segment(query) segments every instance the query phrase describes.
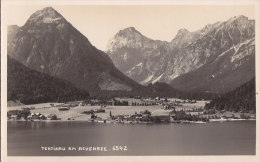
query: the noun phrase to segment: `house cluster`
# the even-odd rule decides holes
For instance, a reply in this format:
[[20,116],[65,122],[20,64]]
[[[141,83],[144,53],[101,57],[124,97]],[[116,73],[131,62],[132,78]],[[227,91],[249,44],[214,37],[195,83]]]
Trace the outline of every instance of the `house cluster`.
[[32,120],[30,121],[37,120],[60,120],[60,118],[58,118],[55,114],[51,114],[47,116],[44,115],[40,113],[31,113],[27,118],[27,120]]
[[9,120],[27,120],[31,121],[38,120],[60,120],[60,118],[58,118],[55,114],[51,114],[47,116],[44,115],[40,113],[31,113],[29,109],[27,108],[25,108],[21,110],[11,110],[7,112],[7,116]]
[[165,110],[170,110],[171,109],[175,110],[175,106],[174,108],[173,104],[166,104],[161,108]]
[[40,113],[32,113],[26,118],[29,120],[45,120],[48,118],[46,116]]
[[154,102],[151,102],[147,101],[149,102],[145,101],[147,102],[133,102],[132,101],[131,106],[149,106],[158,105]]
[[198,101],[190,99],[185,99],[187,100],[183,100],[183,103],[196,103]]
[[141,97],[140,102],[132,102],[131,105],[134,106],[148,106],[159,105],[166,106],[164,105],[169,106],[182,106],[183,103],[196,103],[196,100],[188,100],[188,99],[181,102],[182,101],[177,100],[171,101],[166,98],[163,98],[158,97],[154,98],[142,98]]
[[105,100],[95,99],[91,99],[89,100],[88,100],[81,102],[79,106],[98,106],[105,105],[109,106],[110,104],[110,106],[114,105],[112,100]]
[[132,115],[118,115],[112,116],[112,115],[106,120],[109,122],[126,123],[155,123],[170,122],[170,116],[168,115],[153,115],[150,111],[146,110],[144,112],[136,113]]
[[101,109],[92,110],[94,109],[91,110],[82,112],[82,114],[88,114],[86,115],[90,114],[101,113],[105,113],[105,109],[101,108]]
[[26,109],[21,109],[23,110],[11,110],[7,112],[7,118],[10,120],[22,120],[20,119],[26,120],[28,115],[30,115],[30,110]]
[[11,120],[18,120],[22,118],[15,114],[8,116],[8,119]]

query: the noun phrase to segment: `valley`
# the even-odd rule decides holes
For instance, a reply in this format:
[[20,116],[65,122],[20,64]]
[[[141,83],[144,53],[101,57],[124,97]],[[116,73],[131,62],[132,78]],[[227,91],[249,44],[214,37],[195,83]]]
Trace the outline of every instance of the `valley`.
[[[219,121],[233,121],[250,119],[254,121],[255,117],[254,113],[244,112],[231,112],[224,110],[205,109],[205,106],[209,101],[183,100],[175,98],[170,98],[166,101],[163,99],[144,99],[122,98],[117,98],[110,101],[106,101],[106,104],[100,104],[105,102],[104,101],[94,100],[82,102],[84,101],[65,103],[47,103],[31,105],[14,106],[8,107],[8,113],[11,113],[8,117],[10,121],[51,121],[81,121],[105,123],[155,123],[205,123],[210,121],[214,122]],[[30,113],[26,116],[21,116],[17,111],[21,112],[29,109]],[[55,119],[48,117],[56,115]],[[122,103],[117,105],[116,103]]]
[[[27,5],[18,7],[28,12],[35,11],[26,17],[24,24],[15,25],[9,25],[7,31],[7,107],[2,108],[7,116],[7,156],[129,156],[218,155],[256,155],[256,123],[257,109],[256,48],[255,43],[256,33],[253,6],[247,6],[248,12],[252,15],[242,12],[246,9],[238,5],[234,6],[217,7],[222,14],[206,14],[214,6],[201,6],[205,11],[198,16],[200,6],[146,6],[80,5],[68,5],[62,6],[58,4],[52,7],[34,8],[26,9]],[[171,37],[166,41],[151,37],[166,34]],[[12,17],[16,10],[8,10],[8,16]],[[105,148],[103,153],[99,148]],[[230,9],[227,13],[226,7]]]

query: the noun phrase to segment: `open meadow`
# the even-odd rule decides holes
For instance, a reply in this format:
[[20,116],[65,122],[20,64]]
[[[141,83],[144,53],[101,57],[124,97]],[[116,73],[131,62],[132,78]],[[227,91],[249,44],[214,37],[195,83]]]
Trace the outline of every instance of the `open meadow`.
[[[55,114],[59,118],[64,121],[64,120],[68,120],[69,118],[73,120],[88,120],[92,117],[90,116],[92,115],[82,114],[84,111],[97,110],[101,108],[101,106],[92,106],[90,105],[71,107],[70,110],[64,111],[59,111],[59,108],[62,107],[63,103],[41,103],[43,104],[24,105],[14,106],[8,107],[8,111],[13,110],[22,110],[22,108],[28,108],[32,107],[36,109],[30,109],[31,113],[39,113],[44,115],[47,116],[51,114]],[[165,110],[163,105],[153,105],[151,106],[107,106],[104,113],[96,113],[97,117],[99,117],[103,119],[106,119],[110,117],[110,111],[112,115],[133,115],[136,113],[144,112],[145,110],[149,110],[151,113],[151,115],[167,115],[172,109]],[[206,101],[198,101],[195,103],[183,103],[179,106],[175,106],[175,107],[177,111],[182,109],[186,110],[200,108],[204,108]],[[144,102],[139,99],[126,98],[122,98],[119,100],[124,101],[128,101],[130,105],[133,102],[137,102],[141,103]],[[176,101],[176,99],[169,99],[169,103],[170,102]],[[51,106],[51,104],[53,104],[56,106]]]

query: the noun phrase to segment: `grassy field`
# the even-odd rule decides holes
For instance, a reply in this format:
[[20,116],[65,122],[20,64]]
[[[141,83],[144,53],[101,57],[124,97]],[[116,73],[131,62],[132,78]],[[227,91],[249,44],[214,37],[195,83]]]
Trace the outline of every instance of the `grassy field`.
[[[58,105],[62,105],[64,103],[41,103],[43,104],[24,105],[12,106],[7,108],[7,111],[14,110],[22,110],[22,108],[28,108],[33,107],[36,109],[31,110],[30,109],[31,113],[40,113],[46,116],[50,115],[51,114],[56,114],[59,119],[60,117],[62,121],[67,120],[70,118],[79,121],[79,120],[86,121],[90,119],[92,115],[82,114],[83,111],[97,110],[101,108],[101,106],[80,106],[74,107],[67,111],[60,111],[58,110],[59,106],[53,108],[50,104]],[[168,115],[171,110],[165,110],[162,105],[156,105],[152,106],[107,106],[105,109],[105,113],[96,113],[97,117],[101,117],[102,119],[106,119],[110,117],[110,111],[112,115],[132,115],[136,113],[140,113],[142,111],[149,110],[152,114],[152,116],[161,115]],[[186,110],[200,108],[204,108],[206,102],[209,102],[207,101],[197,101],[197,103],[180,103],[183,105],[179,106],[175,106],[177,111],[182,109]],[[229,111],[223,113],[217,112],[213,115],[221,116],[225,115],[231,117],[233,113],[235,117],[240,117],[240,113],[227,112]],[[198,115],[198,112],[186,112],[192,115]],[[254,117],[254,115],[247,113],[245,113],[245,115]],[[135,102],[141,102],[137,100],[139,99],[134,99]],[[209,115],[201,115],[206,117]]]
[[[82,112],[87,111],[100,109],[101,106],[79,106],[69,109],[71,110],[65,111],[59,111],[58,108],[60,107],[52,107],[50,104],[52,103],[44,103],[40,104],[28,105],[23,105],[8,107],[7,110],[17,110],[28,107],[33,107],[36,109],[31,110],[31,113],[40,113],[46,116],[50,114],[55,114],[62,120],[68,120],[68,118],[72,118],[75,120],[89,120],[91,116],[86,114],[81,114]],[[97,116],[102,118],[103,119],[107,119],[110,115],[110,110],[112,114],[113,115],[132,115],[136,113],[140,113],[142,111],[149,110],[152,114],[153,115],[168,115],[171,110],[164,110],[162,105],[156,105],[152,106],[107,106],[105,109],[106,113],[96,113]],[[191,104],[189,103],[182,103],[182,106],[176,106],[176,110],[184,109],[203,108],[205,104],[205,101],[199,101],[196,103]],[[126,99],[129,100],[127,101],[141,102],[139,99]],[[51,104],[58,105],[63,104],[61,103],[53,103]],[[125,99],[119,99],[122,100],[127,100]]]
[[[30,105],[29,107],[32,106],[36,108],[30,112],[33,113],[40,113],[46,116],[50,114],[55,114],[62,120],[67,120],[68,118],[72,118],[75,120],[89,120],[91,116],[86,114],[81,114],[82,112],[87,111],[100,109],[100,106],[79,106],[69,109],[71,110],[65,111],[60,111],[59,112],[58,107],[48,107],[46,106],[50,104],[38,104],[34,105]],[[107,112],[103,113],[96,113],[97,116],[102,118],[103,119],[107,119],[110,115],[110,110],[113,116],[114,115],[131,115],[135,114],[135,112],[139,113],[142,111],[149,110],[149,111],[158,113],[159,112],[163,114],[167,112],[169,112],[169,110],[165,110],[161,109],[161,106],[109,106],[104,110]],[[17,106],[15,107],[8,107],[8,111],[11,110],[22,110],[20,109],[27,106]]]

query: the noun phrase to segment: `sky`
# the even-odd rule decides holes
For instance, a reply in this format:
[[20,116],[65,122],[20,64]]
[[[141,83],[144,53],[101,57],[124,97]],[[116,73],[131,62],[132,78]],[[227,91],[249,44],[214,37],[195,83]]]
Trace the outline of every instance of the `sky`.
[[[134,27],[144,35],[149,38],[156,40],[172,41],[179,29],[184,28],[192,32],[203,28],[205,25],[214,23],[218,21],[225,21],[232,17],[242,15],[249,17],[249,19],[254,19],[254,6],[244,5],[229,6],[227,5],[223,6],[195,5],[197,6],[185,5],[166,5],[162,6],[148,5],[73,5],[61,5],[55,6],[51,6],[58,11],[68,21],[83,34],[88,38],[91,43],[99,49],[105,51],[108,40],[112,38],[119,30],[129,27]],[[38,5],[9,5],[7,8],[7,25],[16,25],[20,26],[24,25],[27,20],[34,12],[48,6]]]

